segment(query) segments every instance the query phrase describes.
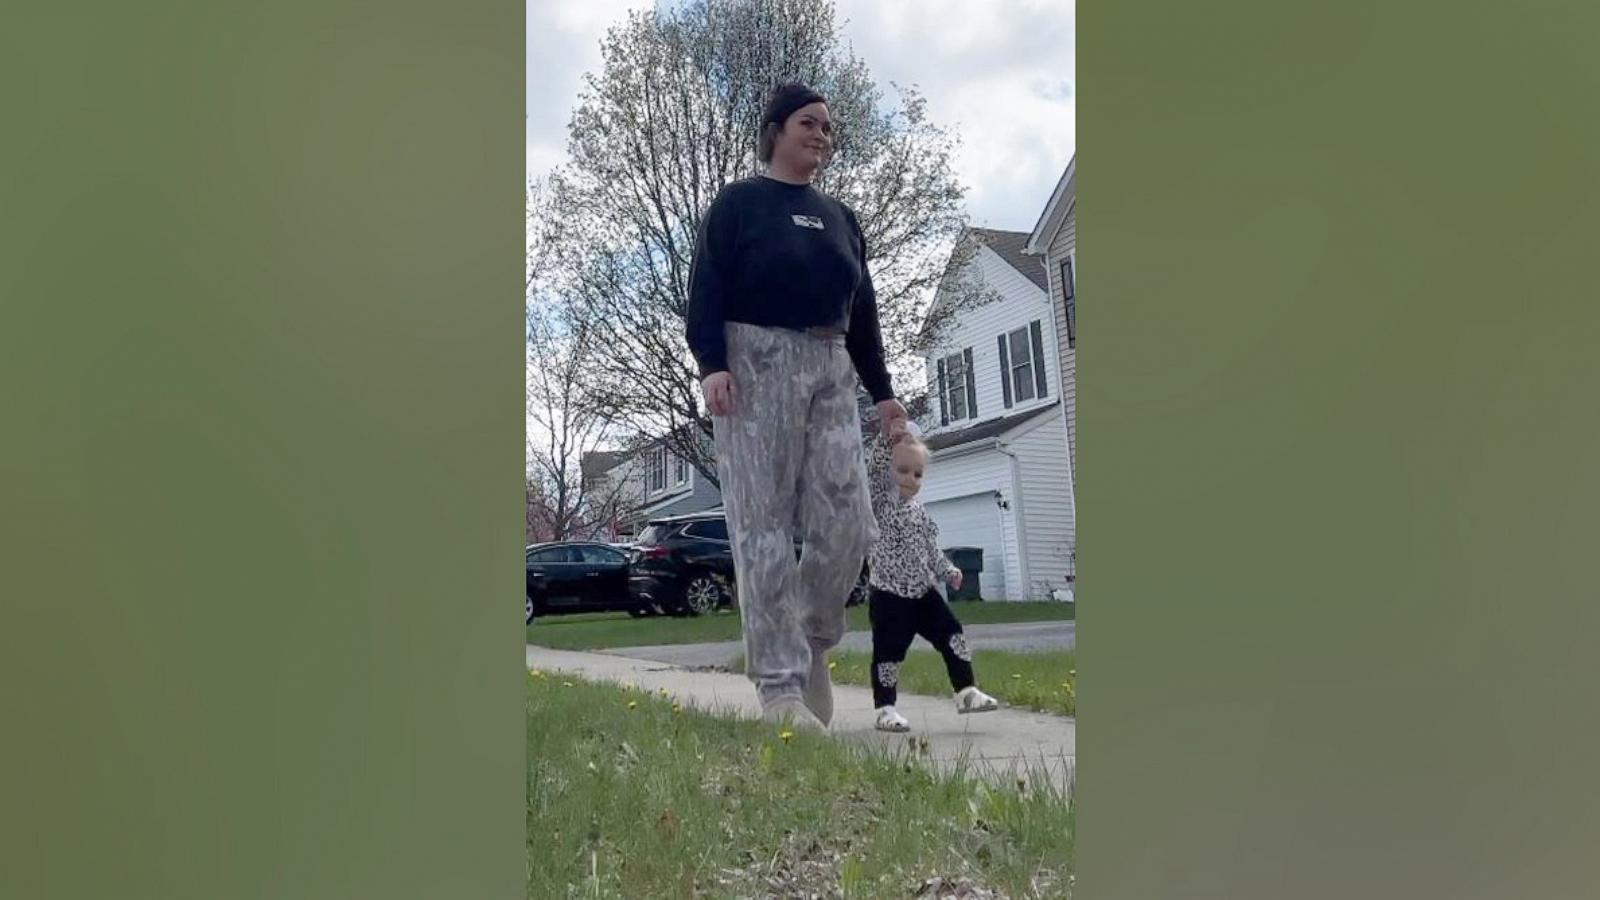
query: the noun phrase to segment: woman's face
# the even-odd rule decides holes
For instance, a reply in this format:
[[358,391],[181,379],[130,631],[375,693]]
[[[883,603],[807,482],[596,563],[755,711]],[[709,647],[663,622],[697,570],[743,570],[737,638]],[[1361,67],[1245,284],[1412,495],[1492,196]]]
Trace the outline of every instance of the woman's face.
[[778,135],[773,145],[773,158],[790,168],[803,172],[812,172],[826,163],[832,151],[832,124],[826,104],[818,102],[801,108],[791,115]]

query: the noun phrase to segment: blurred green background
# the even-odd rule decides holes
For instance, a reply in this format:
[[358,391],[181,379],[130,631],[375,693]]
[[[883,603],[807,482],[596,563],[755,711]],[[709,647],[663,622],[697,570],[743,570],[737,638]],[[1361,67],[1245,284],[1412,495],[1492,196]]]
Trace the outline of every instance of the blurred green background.
[[1594,512],[1600,502],[1600,353],[1591,246],[1600,229],[1594,156],[1600,75],[1592,53],[1600,8],[1571,4],[1240,4],[1086,4],[1079,12],[1080,82],[1080,465],[1080,880],[1084,898],[1578,897],[1594,895],[1596,703]]
[[8,6],[0,47],[0,415],[0,558],[6,623],[0,626],[0,822],[0,894],[9,897],[229,898],[508,897],[523,891],[523,733],[520,636],[523,6],[505,3],[332,3],[44,4]]

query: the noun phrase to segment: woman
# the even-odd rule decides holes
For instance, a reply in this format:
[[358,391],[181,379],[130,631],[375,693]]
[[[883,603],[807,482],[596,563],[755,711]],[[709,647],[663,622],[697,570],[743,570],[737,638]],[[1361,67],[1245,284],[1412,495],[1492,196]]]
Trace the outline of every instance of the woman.
[[[739,585],[748,671],[768,720],[822,728],[831,720],[833,702],[825,655],[845,633],[845,604],[876,531],[866,484],[854,380],[857,374],[876,404],[885,431],[907,417],[893,390],[885,362],[874,292],[859,224],[850,208],[812,188],[811,181],[831,156],[833,127],[824,96],[803,85],[787,84],[775,90],[762,120],[756,155],[769,167],[765,175],[734,182],[720,192],[705,215],[691,270],[686,338],[700,369],[704,399],[713,419],[719,473]],[[796,523],[804,548],[797,562],[793,542]]]

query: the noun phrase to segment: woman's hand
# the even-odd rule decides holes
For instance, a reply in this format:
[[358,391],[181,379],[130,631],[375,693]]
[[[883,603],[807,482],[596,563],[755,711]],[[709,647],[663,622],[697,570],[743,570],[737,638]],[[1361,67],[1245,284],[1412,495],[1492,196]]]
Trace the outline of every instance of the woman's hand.
[[908,419],[907,412],[901,403],[896,399],[891,398],[877,403],[876,406],[885,438],[894,444],[905,432],[904,426]]
[[963,578],[960,571],[956,571],[949,574],[947,577],[948,582],[952,590],[960,590]]
[[727,416],[733,411],[735,393],[731,373],[727,371],[719,371],[707,376],[702,382],[703,397],[711,416]]

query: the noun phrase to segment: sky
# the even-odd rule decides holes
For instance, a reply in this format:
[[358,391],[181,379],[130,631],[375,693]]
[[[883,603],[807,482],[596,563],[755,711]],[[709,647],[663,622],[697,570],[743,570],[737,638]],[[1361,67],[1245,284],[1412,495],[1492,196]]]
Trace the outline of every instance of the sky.
[[[958,131],[963,145],[955,160],[956,175],[967,188],[966,207],[974,226],[1030,232],[1075,149],[1075,0],[836,0],[843,41],[862,59],[889,103],[896,96],[890,82],[917,86],[926,99],[930,121]],[[527,0],[527,163],[529,176],[538,178],[566,160],[566,126],[585,72],[599,70],[599,42],[608,26],[620,22],[627,10],[653,7],[651,0]]]

